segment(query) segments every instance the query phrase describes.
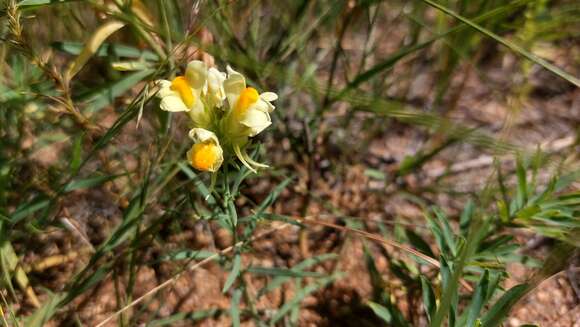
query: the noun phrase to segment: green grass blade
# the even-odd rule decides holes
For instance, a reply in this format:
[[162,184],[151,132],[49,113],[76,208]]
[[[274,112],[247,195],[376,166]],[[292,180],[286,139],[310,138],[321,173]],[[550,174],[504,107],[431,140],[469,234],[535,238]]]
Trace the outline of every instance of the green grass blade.
[[150,321],[145,327],[153,327],[172,326],[176,325],[176,323],[185,321],[192,322],[196,322],[204,319],[217,317],[222,311],[218,309],[209,309],[207,310],[203,310],[192,312],[181,312],[161,319],[155,320]]
[[246,271],[253,274],[258,275],[277,276],[292,277],[296,278],[315,277],[324,277],[326,274],[316,272],[302,271],[291,269],[278,268],[262,267],[249,267]]
[[152,69],[146,69],[146,70],[134,72],[116,81],[103,85],[96,91],[80,99],[88,103],[86,110],[90,112],[95,112],[112,103],[115,98],[125,93],[155,71]]
[[446,14],[455,18],[494,40],[531,61],[543,67],[549,71],[578,87],[580,87],[580,79],[579,79],[564,71],[558,67],[535,55],[516,44],[492,32],[478,24],[437,3],[430,0],[422,0],[422,1]]
[[479,317],[480,312],[488,298],[487,293],[489,285],[489,271],[485,270],[484,274],[482,275],[481,279],[478,284],[474,294],[470,305],[468,309],[467,327],[471,327],[475,326],[477,318]]
[[432,317],[437,309],[436,299],[434,291],[431,284],[424,276],[420,276],[422,291],[423,306],[427,316],[428,320],[431,321]]
[[237,327],[241,326],[240,325],[240,302],[242,294],[242,290],[238,289],[236,289],[233,293],[231,303],[231,313],[230,311],[232,322],[232,326]]
[[393,318],[389,310],[385,307],[378,303],[370,301],[367,302],[368,305],[377,316],[382,319],[385,323],[390,324],[392,323]]
[[31,201],[19,206],[10,216],[10,220],[13,224],[18,222],[23,219],[39,210],[47,208],[51,201],[42,197],[39,197]]
[[59,302],[63,299],[63,295],[59,294],[49,294],[48,299],[46,299],[43,306],[35,311],[29,316],[25,318],[23,322],[23,326],[32,327],[43,327],[56,312],[57,311]]
[[[159,57],[154,53],[150,51],[137,49],[137,48],[125,45],[112,43],[103,43],[94,55],[97,56],[107,56],[113,54],[119,57],[124,58],[143,59],[153,61],[159,60]],[[79,55],[83,48],[84,44],[80,42],[54,42],[50,45],[56,49],[72,55]]]
[[498,300],[484,317],[483,316],[482,323],[483,327],[495,327],[500,325],[502,321],[506,318],[514,304],[529,291],[529,284],[521,284],[515,286],[510,289]]
[[81,0],[23,0],[18,3],[18,7],[21,9],[34,9],[40,7],[52,5],[57,4],[61,4],[69,2],[74,2],[79,1]]
[[[310,268],[310,267],[328,260],[334,260],[339,256],[331,252],[330,253],[324,254],[309,258],[297,264],[291,268],[292,271],[297,272],[301,272],[306,269]],[[281,276],[279,275],[272,279],[266,286],[259,290],[257,296],[258,298],[271,291],[276,289],[285,283],[292,279],[288,276]]]
[[[396,52],[384,60],[376,64],[368,70],[360,74],[351,81],[339,94],[335,99],[340,99],[350,91],[379,73],[390,70],[397,62],[409,55],[414,53],[451,34],[464,30],[467,26],[457,26],[435,36],[423,42],[402,49]],[[534,0],[524,0],[522,1],[516,1],[490,11],[471,20],[475,22],[480,22],[512,10]]]
[[112,175],[96,176],[83,179],[76,180],[69,183],[64,187],[64,192],[70,192],[75,190],[86,189],[92,188],[113,180],[119,177],[124,176],[124,174],[119,175]]
[[161,261],[168,261],[189,260],[201,260],[209,258],[215,256],[217,253],[205,250],[181,250],[183,251],[178,251],[165,255],[160,258]]
[[232,269],[226,281],[222,290],[223,293],[227,292],[229,289],[233,284],[239,275],[240,274],[241,264],[241,258],[240,254],[236,254],[233,261]]

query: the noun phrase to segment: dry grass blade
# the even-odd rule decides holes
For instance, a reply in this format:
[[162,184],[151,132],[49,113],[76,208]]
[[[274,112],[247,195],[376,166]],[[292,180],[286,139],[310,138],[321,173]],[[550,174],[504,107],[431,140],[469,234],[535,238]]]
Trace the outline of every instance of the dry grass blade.
[[87,42],[81,53],[79,55],[68,67],[65,76],[68,81],[74,77],[84,66],[89,59],[94,55],[105,40],[111,35],[118,30],[125,26],[126,23],[115,20],[110,20],[98,28],[90,38]]
[[[345,226],[341,226],[333,223],[317,220],[313,220],[311,217],[307,218],[303,218],[291,217],[301,223],[306,224],[323,226],[349,233],[353,233],[382,244],[391,246],[406,252],[414,255],[424,260],[435,267],[440,268],[440,264],[437,260],[422,253],[410,247],[404,245],[400,243],[385,239],[381,237],[371,233],[364,231],[351,228]],[[469,292],[473,291],[473,288],[464,280],[460,280],[461,285],[465,287]]]
[[357,234],[371,240],[391,246],[399,249],[419,257],[434,266],[438,268],[440,267],[439,262],[435,259],[428,256],[412,248],[396,242],[389,240],[383,238],[374,234],[368,232],[347,227],[328,222],[318,220],[314,220],[310,217],[306,218],[302,218],[292,217],[297,221],[304,224],[318,225],[332,228],[338,230],[352,233]]

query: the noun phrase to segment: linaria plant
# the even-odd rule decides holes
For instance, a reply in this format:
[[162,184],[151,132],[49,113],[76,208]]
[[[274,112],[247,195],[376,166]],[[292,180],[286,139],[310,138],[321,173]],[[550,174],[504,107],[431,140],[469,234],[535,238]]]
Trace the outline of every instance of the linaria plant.
[[[563,298],[545,302],[536,295],[580,293],[573,285],[580,279],[580,156],[576,101],[579,6],[573,0],[369,1],[85,0],[4,0],[0,7],[0,326],[135,326],[214,325],[291,326],[314,325],[496,327],[525,318],[526,327],[536,320],[572,316],[574,303]],[[259,161],[260,134],[272,125],[273,103],[281,107],[268,134],[280,144]]]

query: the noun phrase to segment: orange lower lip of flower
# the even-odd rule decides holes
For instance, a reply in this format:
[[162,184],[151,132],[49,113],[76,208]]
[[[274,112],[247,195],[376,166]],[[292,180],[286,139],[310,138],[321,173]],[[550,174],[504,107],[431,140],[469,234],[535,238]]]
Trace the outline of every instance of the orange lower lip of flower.
[[198,143],[193,146],[190,155],[190,162],[193,167],[199,170],[204,171],[211,171],[218,160],[219,156],[218,152],[215,145],[210,143]]
[[241,92],[239,97],[236,103],[235,110],[236,115],[241,115],[246,112],[249,107],[258,100],[259,96],[257,90],[251,87],[247,87]]
[[177,76],[171,83],[170,89],[178,93],[184,103],[188,108],[192,107],[195,99],[190,85],[187,80],[184,76]]

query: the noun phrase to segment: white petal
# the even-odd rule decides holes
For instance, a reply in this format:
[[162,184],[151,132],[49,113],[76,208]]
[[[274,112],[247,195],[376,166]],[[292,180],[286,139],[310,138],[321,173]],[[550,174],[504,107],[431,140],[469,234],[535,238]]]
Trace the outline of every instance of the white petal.
[[189,62],[186,69],[185,76],[190,84],[192,88],[200,90],[203,89],[206,83],[207,77],[208,72],[206,64],[204,62],[197,60]]
[[224,88],[223,84],[226,77],[225,73],[221,72],[213,67],[208,70],[208,80],[206,93],[210,99],[216,106],[221,107],[223,101],[226,97]]
[[268,113],[257,110],[249,110],[246,114],[244,118],[239,122],[248,127],[251,131],[249,136],[254,136],[258,134],[270,125],[271,125],[271,121],[270,117]]
[[227,79],[223,82],[224,89],[229,103],[231,107],[233,107],[237,98],[242,91],[246,88],[246,83],[245,79],[243,75],[233,70],[231,67],[227,66],[228,75]]
[[158,93],[156,94],[158,98],[159,97],[162,98],[172,93],[173,92],[170,88],[171,86],[171,82],[167,80],[159,80],[155,82],[155,84],[159,89]]
[[219,142],[216,135],[212,132],[208,130],[201,128],[192,128],[189,133],[189,137],[196,143],[204,142],[208,141],[212,141],[214,144],[219,145]]
[[269,102],[265,101],[266,105],[267,103],[268,109],[267,111],[270,112],[274,111],[275,107],[274,105],[273,105]]
[[208,71],[208,75],[211,76],[217,80],[218,80],[221,82],[222,82],[227,78],[226,73],[220,71],[214,67],[210,67]]
[[229,104],[230,108],[234,108],[235,105],[239,97],[239,94],[231,93],[227,93],[226,91],[226,96],[228,104]]
[[206,112],[205,108],[202,101],[200,101],[196,100],[191,109],[189,112],[189,115],[194,124],[194,126],[199,127],[204,127],[208,125],[210,117],[209,116]]
[[231,68],[231,66],[227,65],[226,69],[228,76],[228,77],[234,75],[243,75]]
[[170,93],[163,97],[160,104],[161,109],[166,111],[173,112],[177,112],[188,111],[190,110],[183,102],[178,94],[172,91],[171,92],[173,93]]
[[260,98],[253,104],[251,106],[249,110],[258,110],[264,112],[269,112],[272,110],[269,110],[271,105],[269,105],[269,103]]
[[278,98],[277,94],[273,92],[263,92],[265,93],[261,93],[260,96],[262,99],[268,102],[271,102],[277,100]]

